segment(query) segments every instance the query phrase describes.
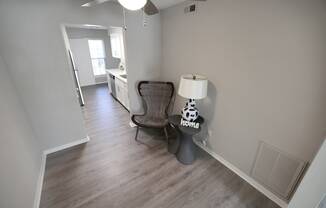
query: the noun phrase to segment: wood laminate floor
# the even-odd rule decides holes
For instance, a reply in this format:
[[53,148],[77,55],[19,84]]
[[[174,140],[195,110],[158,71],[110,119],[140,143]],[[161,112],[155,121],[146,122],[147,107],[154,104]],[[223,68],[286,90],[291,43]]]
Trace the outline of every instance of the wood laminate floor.
[[160,134],[140,132],[139,139],[145,144],[139,144],[134,141],[135,130],[129,126],[129,113],[116,101],[110,96],[106,85],[101,85],[94,87],[83,88],[86,104],[83,111],[86,128],[91,139],[89,143],[48,155],[40,208],[47,208],[279,208],[276,205],[228,169],[206,154],[202,154],[193,165],[187,166],[180,164],[173,155],[167,152],[165,143]]

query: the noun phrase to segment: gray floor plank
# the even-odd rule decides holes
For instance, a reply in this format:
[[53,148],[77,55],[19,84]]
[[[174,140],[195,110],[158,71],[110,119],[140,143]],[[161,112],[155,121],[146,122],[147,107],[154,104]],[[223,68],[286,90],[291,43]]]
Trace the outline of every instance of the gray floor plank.
[[106,85],[100,85],[93,87],[83,88],[86,104],[82,110],[87,130],[91,140],[88,144],[82,145],[48,155],[40,208],[150,208],[279,208],[276,205],[232,172],[203,152],[193,165],[185,166],[179,163],[174,156],[167,152],[165,143],[160,134],[141,131],[139,138],[148,145],[139,144],[134,141],[135,129],[129,127],[129,113],[116,101],[110,96]]

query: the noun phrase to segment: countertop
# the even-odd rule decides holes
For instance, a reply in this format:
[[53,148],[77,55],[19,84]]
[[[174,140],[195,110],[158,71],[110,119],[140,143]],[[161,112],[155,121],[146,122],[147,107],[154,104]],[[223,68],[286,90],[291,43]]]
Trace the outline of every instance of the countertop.
[[126,83],[127,83],[127,79],[123,77],[121,77],[121,75],[125,75],[126,73],[126,71],[125,70],[121,70],[117,68],[113,69],[106,69],[106,72],[109,74],[111,74],[122,81]]

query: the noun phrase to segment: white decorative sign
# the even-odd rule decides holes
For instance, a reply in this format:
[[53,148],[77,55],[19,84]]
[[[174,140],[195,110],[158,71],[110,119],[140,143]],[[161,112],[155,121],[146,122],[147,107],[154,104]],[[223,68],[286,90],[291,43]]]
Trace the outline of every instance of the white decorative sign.
[[187,121],[188,120],[181,119],[180,125],[185,127],[189,127],[197,129],[199,129],[200,125],[200,123]]

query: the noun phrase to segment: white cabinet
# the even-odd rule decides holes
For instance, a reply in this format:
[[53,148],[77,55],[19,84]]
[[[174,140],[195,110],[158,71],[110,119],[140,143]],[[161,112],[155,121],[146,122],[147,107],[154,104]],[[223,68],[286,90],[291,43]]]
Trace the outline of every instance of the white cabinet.
[[129,101],[128,92],[127,83],[124,82],[118,78],[115,79],[116,96],[116,97],[120,102],[123,105],[129,110]]
[[109,70],[106,71],[107,75],[108,85],[109,91],[112,95],[111,81],[112,83],[110,73],[107,71]]
[[112,57],[120,59],[121,63],[125,63],[125,53],[124,34],[124,29],[116,27],[113,27],[109,29],[110,39],[111,47]]
[[120,58],[121,60],[122,56],[122,47],[123,47],[122,43],[122,39],[121,35],[116,33],[117,34],[110,34],[111,49],[112,53],[112,57],[116,58]]
[[126,73],[125,71],[121,71],[120,69],[108,69],[106,70],[108,79],[109,90],[113,97],[117,99],[125,108],[129,110],[130,109],[129,102],[128,89]]
[[115,80],[116,94],[116,98],[122,103],[124,102],[122,102],[123,100],[123,84],[121,80],[116,78]]

